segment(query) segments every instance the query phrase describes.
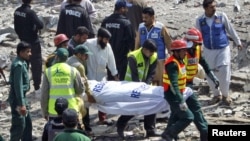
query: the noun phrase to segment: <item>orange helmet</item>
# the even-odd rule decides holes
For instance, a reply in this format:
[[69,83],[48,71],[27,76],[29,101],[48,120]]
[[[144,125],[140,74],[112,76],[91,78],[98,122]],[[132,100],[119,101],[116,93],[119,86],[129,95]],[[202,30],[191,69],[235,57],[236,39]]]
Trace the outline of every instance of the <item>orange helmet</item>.
[[202,43],[203,41],[202,35],[200,31],[198,29],[194,28],[190,28],[187,32],[185,36],[185,39],[196,43]]
[[57,46],[64,42],[69,40],[67,36],[64,34],[59,34],[55,36],[54,41],[55,46]]
[[171,44],[171,48],[169,49],[174,50],[187,49],[187,42],[184,40],[174,40]]

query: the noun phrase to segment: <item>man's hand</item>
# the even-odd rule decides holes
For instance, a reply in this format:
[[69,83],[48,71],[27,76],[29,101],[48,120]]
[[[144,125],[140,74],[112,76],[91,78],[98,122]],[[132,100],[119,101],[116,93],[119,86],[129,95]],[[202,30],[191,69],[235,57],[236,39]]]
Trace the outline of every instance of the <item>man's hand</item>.
[[26,116],[27,113],[26,106],[18,106],[16,109],[19,114],[23,116]]
[[95,98],[91,95],[89,95],[91,94],[87,95],[88,99],[88,102],[92,103],[96,103],[96,102]]
[[180,110],[182,111],[186,111],[188,108],[187,104],[186,103],[186,102],[179,104]]

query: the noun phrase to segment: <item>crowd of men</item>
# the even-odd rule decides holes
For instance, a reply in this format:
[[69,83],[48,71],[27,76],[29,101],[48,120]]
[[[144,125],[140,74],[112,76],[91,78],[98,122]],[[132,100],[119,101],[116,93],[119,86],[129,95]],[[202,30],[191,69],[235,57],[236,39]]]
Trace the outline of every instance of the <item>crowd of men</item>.
[[[142,0],[116,0],[114,7],[114,13],[104,19],[96,32],[92,24],[96,18],[96,11],[90,0],[63,0],[57,30],[54,40],[56,49],[48,58],[46,62],[46,68],[42,77],[42,59],[40,42],[38,38],[38,31],[42,29],[43,25],[31,7],[32,0],[22,0],[23,4],[14,11],[14,24],[15,30],[21,42],[17,46],[17,58],[12,62],[10,77],[10,94],[8,100],[10,104],[12,116],[10,134],[10,141],[32,141],[32,121],[26,96],[30,88],[28,72],[30,63],[36,96],[40,94],[42,115],[49,122],[44,126],[43,141],[50,140],[59,141],[63,140],[88,141],[93,134],[90,124],[89,109],[85,107],[82,93],[86,94],[86,101],[92,103],[96,102],[88,83],[88,79],[100,81],[124,81],[144,82],[150,85],[163,86],[165,99],[170,104],[171,114],[166,128],[163,133],[159,133],[155,130],[156,114],[144,116],[144,127],[146,131],[146,137],[159,136],[168,141],[177,140],[178,134],[186,128],[193,121],[200,133],[200,141],[208,141],[208,124],[202,113],[200,103],[197,98],[192,92],[192,81],[198,72],[198,64],[204,68],[209,85],[214,95],[210,104],[221,102],[226,105],[230,105],[232,101],[229,95],[230,71],[230,52],[228,34],[230,34],[238,49],[242,49],[241,41],[229,21],[225,13],[216,11],[216,2],[212,0],[203,0],[203,7],[205,11],[196,21],[196,27],[190,27],[183,39],[172,40],[167,28],[164,24],[156,20],[154,8],[150,7]],[[134,115],[121,115],[117,122],[117,133],[121,138],[125,138],[124,131],[126,124]],[[112,121],[108,119],[106,113],[98,111],[99,120],[97,124],[113,125]],[[191,90],[191,94],[186,97],[184,95]],[[60,129],[61,133],[56,135],[55,131]]]

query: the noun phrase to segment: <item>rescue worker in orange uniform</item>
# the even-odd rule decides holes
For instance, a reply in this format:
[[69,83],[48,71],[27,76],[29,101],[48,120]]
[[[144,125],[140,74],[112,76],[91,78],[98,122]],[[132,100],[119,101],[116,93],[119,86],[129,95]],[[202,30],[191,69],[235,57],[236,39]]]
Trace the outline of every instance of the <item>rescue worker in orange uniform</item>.
[[191,88],[186,87],[186,70],[184,61],[187,51],[187,42],[184,40],[176,40],[171,43],[171,48],[172,54],[165,62],[165,68],[163,76],[163,82],[164,92],[165,98],[170,105],[171,113],[168,124],[165,130],[162,134],[162,138],[167,141],[171,141],[178,136],[178,134],[182,131],[193,121],[197,127],[200,132],[200,141],[207,141],[208,127],[207,122],[205,119],[201,110],[201,106],[197,98],[193,93]]

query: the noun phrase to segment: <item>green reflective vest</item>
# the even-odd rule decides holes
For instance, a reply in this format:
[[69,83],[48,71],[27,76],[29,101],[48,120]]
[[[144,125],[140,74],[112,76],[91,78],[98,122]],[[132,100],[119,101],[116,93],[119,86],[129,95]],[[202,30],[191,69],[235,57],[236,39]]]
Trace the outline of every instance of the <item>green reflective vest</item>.
[[54,107],[56,99],[60,97],[63,97],[67,99],[69,104],[68,108],[71,108],[77,110],[75,111],[79,111],[78,109],[77,102],[75,98],[74,81],[74,80],[76,77],[76,71],[78,71],[74,68],[65,63],[57,63],[47,69],[45,73],[48,79],[49,83],[50,90],[49,91],[49,100],[48,111],[50,115],[57,115],[57,112],[55,111],[55,107]]
[[[128,57],[133,56],[135,57],[137,63],[138,73],[140,81],[143,82],[146,78],[148,73],[149,67],[149,66],[153,64],[154,60],[155,62],[157,58],[157,53],[154,53],[150,58],[149,64],[144,60],[142,52],[142,48],[140,48],[134,51],[129,53],[128,56]],[[131,72],[129,65],[127,65],[127,68],[125,78],[126,81],[132,81]]]

